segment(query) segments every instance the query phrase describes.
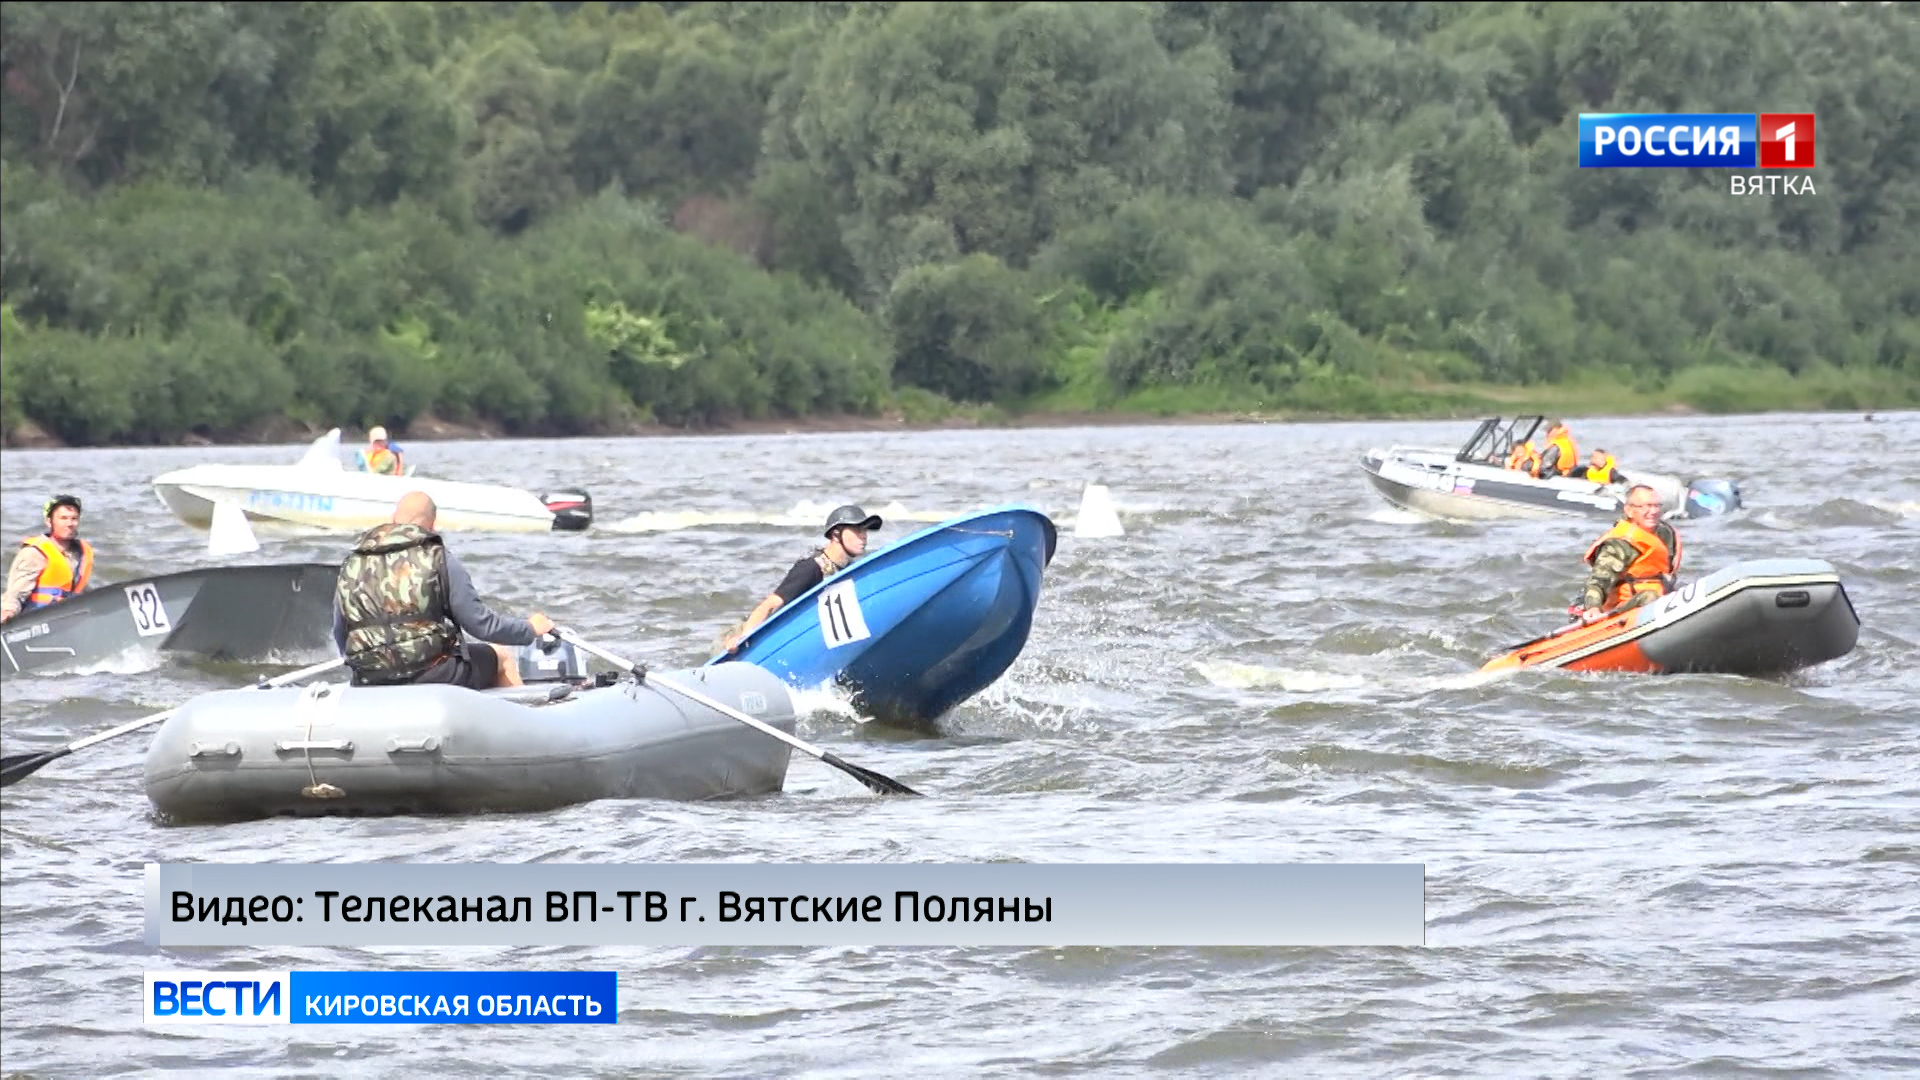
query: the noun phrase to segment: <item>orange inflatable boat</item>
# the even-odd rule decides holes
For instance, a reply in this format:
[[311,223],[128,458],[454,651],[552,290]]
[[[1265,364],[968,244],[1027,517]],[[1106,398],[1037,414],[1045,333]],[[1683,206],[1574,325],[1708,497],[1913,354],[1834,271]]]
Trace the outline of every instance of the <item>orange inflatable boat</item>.
[[1834,566],[1821,560],[1776,559],[1739,562],[1641,607],[1626,610],[1585,626],[1571,626],[1517,647],[1483,666],[1483,672],[1539,667],[1646,673],[1696,672],[1762,675],[1798,670],[1847,654],[1857,643],[1859,621]]

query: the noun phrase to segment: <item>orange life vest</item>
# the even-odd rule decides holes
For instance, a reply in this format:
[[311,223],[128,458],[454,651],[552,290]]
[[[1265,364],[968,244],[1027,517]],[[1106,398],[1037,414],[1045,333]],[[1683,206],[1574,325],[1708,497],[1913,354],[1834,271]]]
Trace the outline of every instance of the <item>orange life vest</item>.
[[1579,461],[1574,443],[1568,430],[1563,424],[1551,430],[1547,435],[1548,446],[1558,446],[1559,456],[1556,466],[1560,474],[1572,474],[1579,466]]
[[405,475],[401,457],[398,451],[390,447],[373,450],[369,453],[362,453],[368,472],[386,475]]
[[1616,465],[1614,458],[1610,455],[1605,455],[1601,466],[1587,466],[1585,473],[1585,478],[1592,482],[1603,484],[1612,484]]
[[1537,478],[1541,462],[1540,453],[1530,440],[1514,446],[1507,460],[1505,468],[1527,472]]
[[1601,545],[1612,539],[1625,539],[1635,548],[1637,555],[1616,580],[1613,590],[1606,602],[1606,608],[1612,611],[1643,592],[1658,597],[1672,590],[1681,560],[1681,545],[1677,531],[1673,532],[1674,544],[1671,552],[1659,537],[1624,518],[1591,546],[1585,557],[1587,564],[1592,565]]
[[22,608],[24,611],[56,604],[84,590],[90,578],[94,559],[94,550],[85,539],[78,540],[81,547],[81,558],[77,568],[66,549],[47,535],[24,538],[22,545],[37,548],[45,557],[47,562]]

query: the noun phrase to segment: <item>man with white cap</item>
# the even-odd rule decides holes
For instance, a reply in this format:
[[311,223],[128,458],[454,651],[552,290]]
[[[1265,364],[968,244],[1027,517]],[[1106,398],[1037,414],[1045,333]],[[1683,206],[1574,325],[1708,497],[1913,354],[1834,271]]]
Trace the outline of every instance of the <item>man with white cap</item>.
[[719,647],[728,654],[736,651],[742,638],[784,606],[833,575],[842,571],[866,552],[868,532],[881,529],[883,522],[879,515],[869,514],[855,504],[837,507],[827,518],[824,533],[828,543],[797,561],[773,592],[766,596],[738,628],[723,634]]
[[387,431],[383,426],[376,425],[368,431],[368,447],[358,454],[359,470],[378,474],[398,476],[405,474],[400,451],[397,446],[390,446]]

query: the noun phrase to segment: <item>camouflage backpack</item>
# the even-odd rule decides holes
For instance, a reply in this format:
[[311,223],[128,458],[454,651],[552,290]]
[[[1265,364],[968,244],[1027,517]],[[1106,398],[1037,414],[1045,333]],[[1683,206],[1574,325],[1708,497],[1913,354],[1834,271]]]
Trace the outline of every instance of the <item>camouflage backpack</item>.
[[449,616],[450,592],[443,539],[437,534],[414,524],[378,525],[357,536],[352,553],[344,560],[337,580],[335,600],[346,628],[346,661],[364,684],[407,682],[459,647],[460,632]]

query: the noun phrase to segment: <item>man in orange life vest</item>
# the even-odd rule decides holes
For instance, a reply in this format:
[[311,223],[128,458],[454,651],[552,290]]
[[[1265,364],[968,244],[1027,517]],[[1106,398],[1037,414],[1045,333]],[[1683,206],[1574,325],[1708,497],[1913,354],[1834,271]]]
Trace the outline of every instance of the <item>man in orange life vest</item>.
[[1545,445],[1540,452],[1539,470],[1534,475],[1547,477],[1572,474],[1579,466],[1579,458],[1570,432],[1562,420],[1555,419],[1550,422]]
[[1577,453],[1569,431],[1560,419],[1549,422],[1543,445],[1537,447],[1531,439],[1514,446],[1506,462],[1505,468],[1525,472],[1536,478],[1561,476],[1572,472],[1579,466]]
[[390,444],[387,431],[383,426],[375,425],[368,433],[369,444],[367,448],[359,452],[357,463],[362,471],[378,474],[400,476],[405,473],[402,457],[399,448]]
[[1624,507],[1625,517],[1590,547],[1585,560],[1593,567],[1580,599],[1568,612],[1582,623],[1591,623],[1630,604],[1645,603],[1672,590],[1681,562],[1681,542],[1675,529],[1660,520],[1662,505],[1658,491],[1647,485],[1635,485],[1628,491]]
[[0,622],[10,621],[19,614],[58,603],[85,590],[90,579],[94,558],[93,546],[77,536],[81,512],[81,501],[73,495],[57,495],[45,504],[46,534],[25,538],[9,570],[4,598],[0,600]]

